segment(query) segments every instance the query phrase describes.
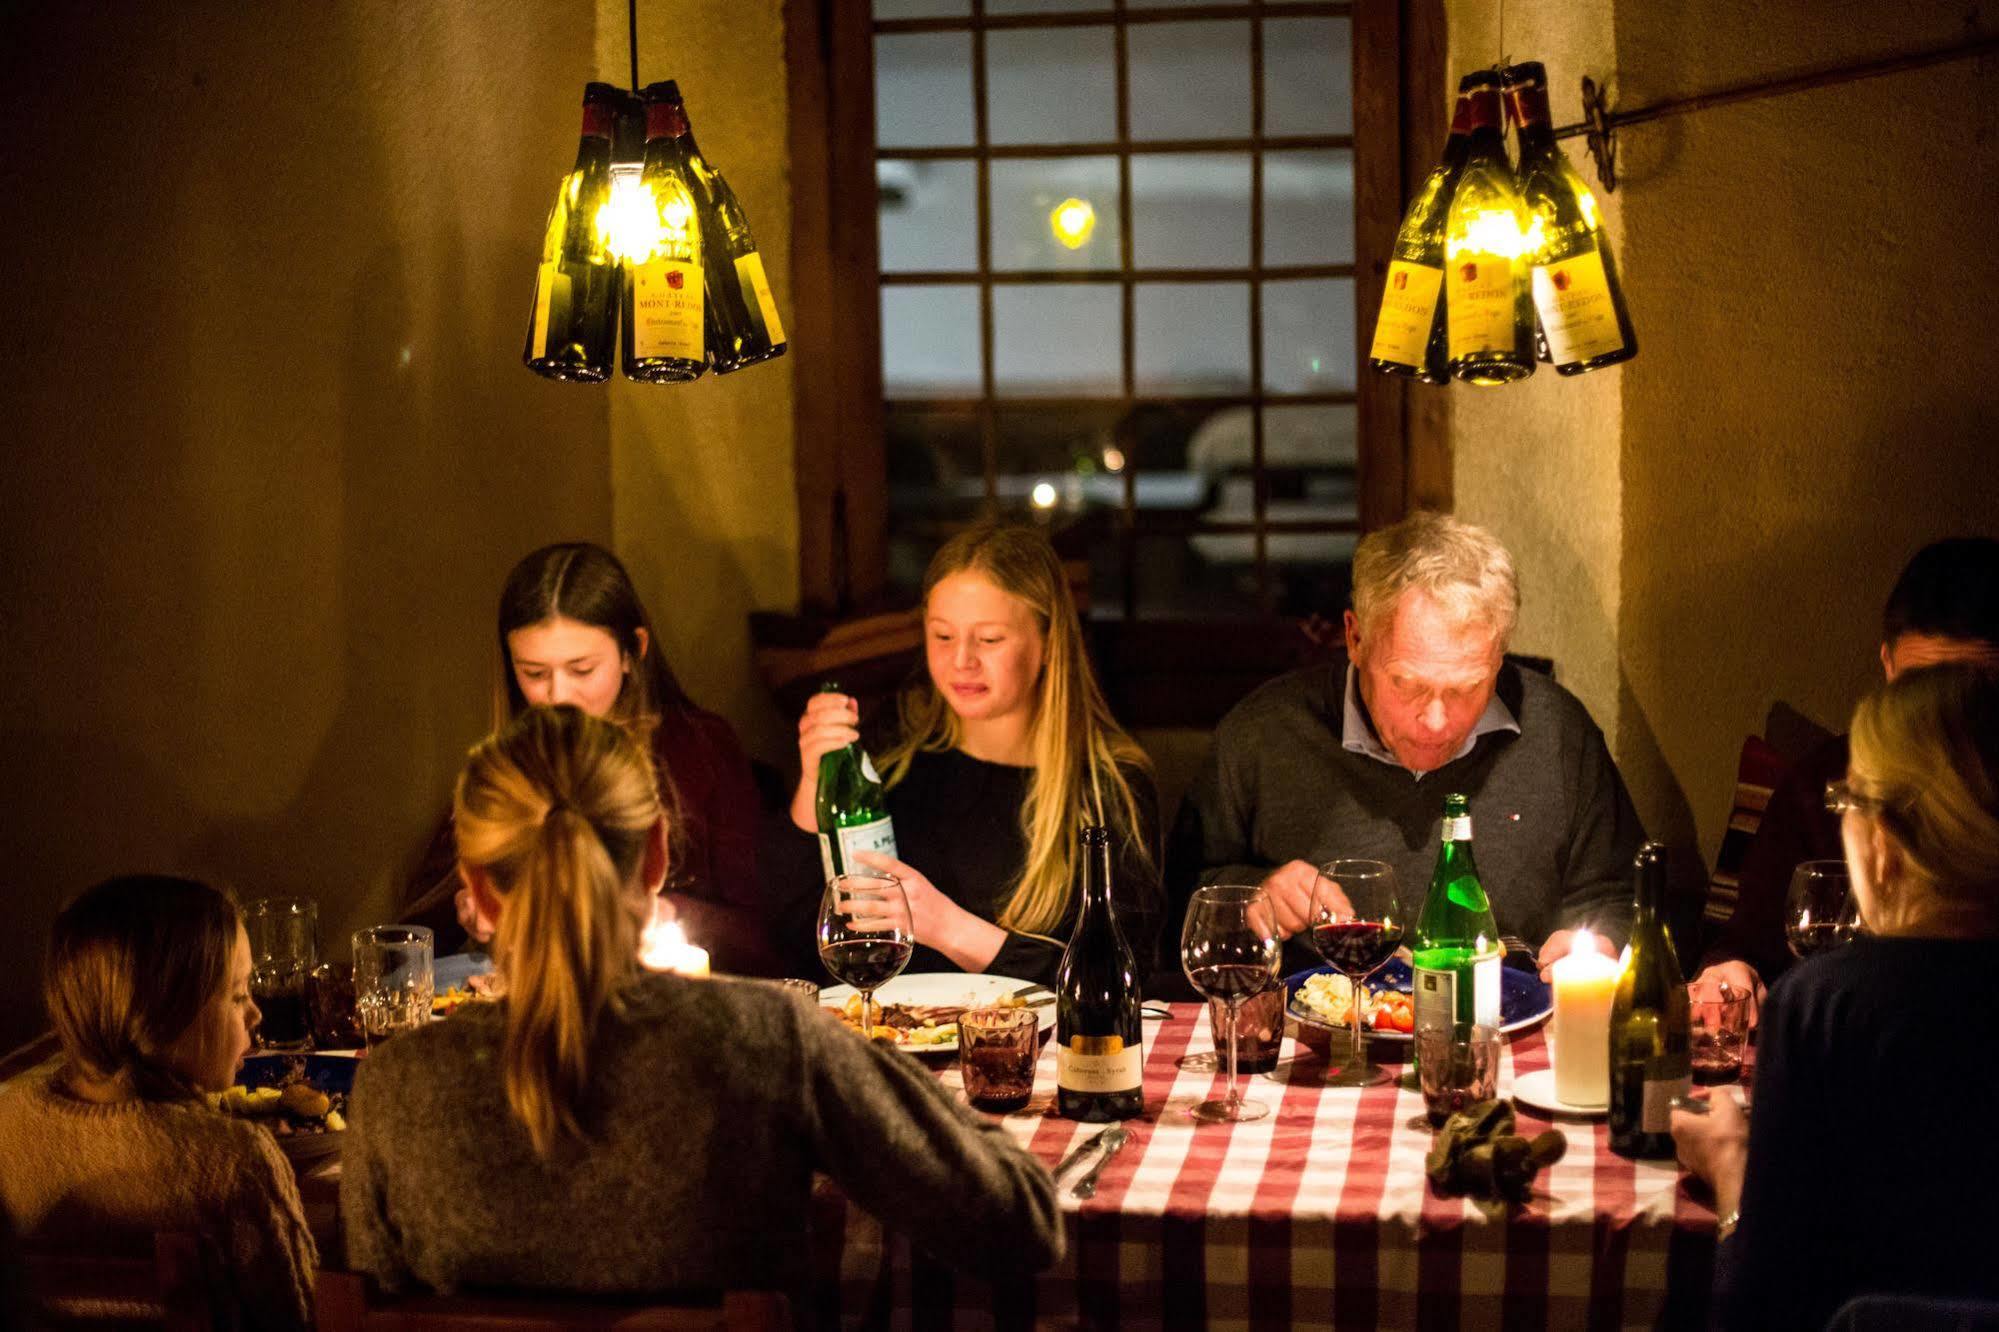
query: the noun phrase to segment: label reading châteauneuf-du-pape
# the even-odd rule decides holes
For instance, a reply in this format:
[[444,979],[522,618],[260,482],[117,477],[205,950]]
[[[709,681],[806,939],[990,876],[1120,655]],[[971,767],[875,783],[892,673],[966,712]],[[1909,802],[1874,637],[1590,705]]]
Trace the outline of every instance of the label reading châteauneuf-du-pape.
[[1553,363],[1566,366],[1623,349],[1624,343],[1612,302],[1600,252],[1593,249],[1558,262],[1534,267],[1532,278],[1534,300]]
[[1426,352],[1442,280],[1442,269],[1395,259],[1391,261],[1369,358],[1419,368],[1425,364]]
[[1450,286],[1447,308],[1449,357],[1453,360],[1493,352],[1510,351],[1516,346],[1513,270],[1509,260],[1496,254],[1474,253],[1451,260],[1448,267]]
[[684,260],[661,258],[633,266],[633,354],[641,360],[668,357],[699,361],[705,357],[702,275],[698,265]]

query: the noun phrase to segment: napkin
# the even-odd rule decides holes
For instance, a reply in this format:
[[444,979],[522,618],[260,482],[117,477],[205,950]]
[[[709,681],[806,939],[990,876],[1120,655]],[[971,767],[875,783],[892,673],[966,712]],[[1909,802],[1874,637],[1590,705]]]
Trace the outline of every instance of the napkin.
[[1501,1100],[1484,1100],[1451,1115],[1437,1134],[1426,1162],[1426,1174],[1441,1195],[1467,1194],[1497,1201],[1524,1203],[1529,1196],[1538,1170],[1559,1161],[1566,1152],[1566,1138],[1553,1128],[1530,1139],[1514,1134],[1515,1116],[1511,1105]]

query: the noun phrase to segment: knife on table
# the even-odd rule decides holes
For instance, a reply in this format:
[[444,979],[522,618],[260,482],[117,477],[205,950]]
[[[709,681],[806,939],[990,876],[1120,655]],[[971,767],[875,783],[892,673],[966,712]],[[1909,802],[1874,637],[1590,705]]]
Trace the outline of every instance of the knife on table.
[[1074,1167],[1090,1153],[1103,1145],[1105,1141],[1118,1126],[1112,1125],[1094,1134],[1065,1156],[1051,1172],[1051,1177],[1058,1178]]

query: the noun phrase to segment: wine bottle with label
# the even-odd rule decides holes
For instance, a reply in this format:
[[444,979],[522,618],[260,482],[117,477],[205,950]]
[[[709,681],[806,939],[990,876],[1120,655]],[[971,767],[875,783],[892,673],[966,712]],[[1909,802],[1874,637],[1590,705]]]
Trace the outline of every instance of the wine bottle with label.
[[1370,353],[1369,366],[1384,373],[1409,377],[1428,384],[1449,383],[1443,279],[1448,208],[1468,150],[1472,90],[1492,77],[1488,73],[1468,75],[1460,83],[1455,115],[1440,161],[1430,172],[1407,209],[1395,239]]
[[1504,384],[1530,376],[1535,369],[1533,304],[1530,287],[1530,223],[1504,143],[1498,76],[1486,70],[1470,94],[1468,152],[1449,205],[1445,249],[1445,293],[1448,363],[1453,377],[1482,387]]
[[547,221],[523,356],[524,363],[539,375],[556,380],[592,383],[606,381],[615,365],[621,283],[618,264],[605,245],[597,226],[598,215],[611,193],[612,138],[624,93],[608,84],[591,83],[586,86],[581,135],[575,165],[562,182]]
[[686,126],[677,97],[668,95],[671,85],[654,83],[644,90],[647,126],[641,182],[651,244],[648,252],[627,257],[628,317],[624,323],[623,364],[626,377],[646,383],[686,383],[706,371],[704,248],[695,188],[676,145]]
[[1532,258],[1531,287],[1540,333],[1538,342],[1559,374],[1574,375],[1629,360],[1637,354],[1636,340],[1597,200],[1556,142],[1549,108],[1545,70],[1539,62],[1525,62],[1504,70],[1506,109],[1519,137],[1519,182],[1531,218],[1530,233],[1538,244]]
[[787,341],[768,278],[745,212],[725,177],[703,157],[694,139],[677,86],[669,80],[665,85],[682,111],[678,150],[700,196],[709,301],[708,338],[710,355],[718,374],[726,374],[785,354]]
[[1671,1158],[1675,1153],[1670,1124],[1672,1099],[1691,1090],[1689,995],[1665,924],[1666,850],[1661,843],[1649,842],[1638,851],[1633,869],[1635,915],[1611,1009],[1609,1029],[1609,1129],[1611,1150],[1628,1157]]
[[1463,1021],[1498,1027],[1500,1016],[1500,970],[1503,947],[1474,859],[1468,797],[1454,793],[1446,795],[1438,859],[1416,927],[1412,948],[1413,1009],[1416,1029]]
[[1134,1118],[1143,1111],[1143,1063],[1141,1001],[1135,959],[1119,925],[1111,899],[1111,839],[1108,829],[1091,825],[1081,833],[1082,902],[1080,915],[1059,967],[1057,986],[1057,1112],[1064,1117],[1096,1123]]
[[[820,758],[816,791],[816,816],[823,871],[828,881],[840,874],[869,872],[869,867],[851,860],[856,851],[877,852],[896,858],[898,854],[893,825],[887,806],[886,789],[865,750],[857,741]],[[838,685],[829,681],[821,687],[821,693],[839,693]]]

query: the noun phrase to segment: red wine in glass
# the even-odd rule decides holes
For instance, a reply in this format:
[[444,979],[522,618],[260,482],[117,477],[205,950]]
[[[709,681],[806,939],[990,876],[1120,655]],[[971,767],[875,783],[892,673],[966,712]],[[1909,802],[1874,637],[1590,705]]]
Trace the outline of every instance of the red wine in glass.
[[1384,862],[1362,859],[1340,859],[1322,865],[1312,893],[1308,937],[1316,951],[1351,983],[1350,1056],[1345,1066],[1330,1081],[1333,1085],[1368,1086],[1387,1080],[1387,1076],[1366,1063],[1362,1028],[1363,982],[1385,964],[1404,943],[1405,919],[1393,868]]
[[912,944],[896,940],[875,940],[856,938],[823,945],[820,949],[822,960],[832,975],[855,989],[870,993],[902,972],[913,952]]
[[1259,993],[1270,984],[1270,972],[1267,967],[1258,965],[1217,964],[1190,968],[1187,973],[1193,987],[1206,997],[1227,1000],[1241,1000]]
[[1311,932],[1311,942],[1316,951],[1331,965],[1349,977],[1357,980],[1370,975],[1391,959],[1403,941],[1403,929],[1399,923],[1358,919],[1313,925]]

